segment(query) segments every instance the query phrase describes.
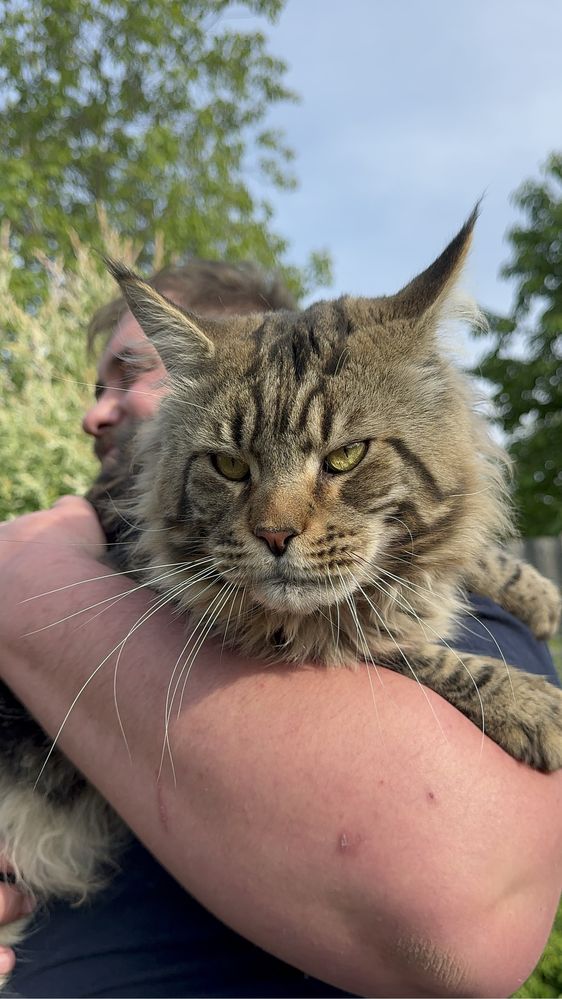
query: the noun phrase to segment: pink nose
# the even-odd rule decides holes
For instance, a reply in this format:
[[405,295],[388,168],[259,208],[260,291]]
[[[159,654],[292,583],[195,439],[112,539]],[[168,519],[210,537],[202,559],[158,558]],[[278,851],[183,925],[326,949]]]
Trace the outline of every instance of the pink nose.
[[289,529],[279,529],[279,530],[262,527],[257,527],[254,532],[255,536],[264,540],[274,555],[278,556],[282,555],[285,551],[289,540],[299,532]]

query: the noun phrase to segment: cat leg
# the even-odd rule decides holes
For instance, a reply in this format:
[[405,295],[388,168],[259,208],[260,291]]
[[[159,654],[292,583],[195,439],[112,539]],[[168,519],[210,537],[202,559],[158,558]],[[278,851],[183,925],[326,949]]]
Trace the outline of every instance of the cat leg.
[[560,594],[556,585],[543,576],[532,566],[497,548],[492,548],[489,553],[481,556],[463,579],[464,585],[474,592],[491,598],[528,625],[538,639],[544,640],[553,636],[557,631],[560,621],[562,602]]
[[[542,677],[526,673],[514,667],[506,667],[500,660],[459,652],[439,646],[426,645],[416,651],[406,650],[406,654],[420,682],[439,694],[461,712],[510,755],[538,770],[550,772],[562,768],[562,691]],[[410,667],[404,658],[397,656],[390,659],[378,657],[378,662],[404,675],[412,677]]]

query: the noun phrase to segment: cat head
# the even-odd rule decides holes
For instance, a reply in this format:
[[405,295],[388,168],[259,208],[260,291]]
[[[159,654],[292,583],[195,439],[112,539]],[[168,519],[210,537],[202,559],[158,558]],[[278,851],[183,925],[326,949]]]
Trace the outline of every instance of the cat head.
[[213,558],[217,574],[247,587],[258,605],[305,614],[343,599],[358,588],[376,586],[381,566],[401,574],[409,566],[453,566],[501,519],[497,482],[472,413],[466,385],[440,351],[438,331],[448,313],[476,220],[476,210],[438,259],[395,295],[370,299],[348,297],[318,303],[301,312],[282,312],[220,320],[203,319],[169,302],[122,265],[108,263],[139,323],[158,351],[170,375],[170,391],[145,439],[143,492],[139,507],[143,520],[164,525],[151,539],[154,558],[177,561],[195,551]]

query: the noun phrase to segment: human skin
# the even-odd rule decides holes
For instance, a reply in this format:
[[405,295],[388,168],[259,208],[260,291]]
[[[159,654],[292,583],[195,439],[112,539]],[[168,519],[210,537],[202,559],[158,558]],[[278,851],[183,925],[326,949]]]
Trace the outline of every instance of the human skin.
[[[132,758],[131,764],[113,704],[113,660],[102,667],[80,697],[60,735],[60,745],[176,879],[218,917],[257,944],[308,973],[358,994],[394,996],[455,995],[500,996],[513,992],[537,962],[551,926],[562,881],[562,773],[546,776],[515,762],[443,700],[409,680],[382,669],[263,668],[210,643],[202,648],[186,686],[181,709],[169,719],[174,774],[167,760],[159,775],[168,681],[185,639],[183,624],[163,609],[130,635],[124,647],[117,680],[118,703]],[[48,511],[18,519],[0,529],[0,633],[3,678],[52,736],[56,734],[79,688],[151,605],[147,595],[97,563],[103,540],[94,512],[83,500],[69,497]],[[126,591],[130,594],[101,617],[86,614],[36,632],[83,607]],[[22,604],[21,599],[105,573],[107,577]]]
[[117,459],[117,445],[115,437],[117,430],[127,432],[136,421],[148,419],[154,414],[166,389],[166,371],[157,353],[149,342],[131,313],[127,310],[109,340],[99,360],[95,400],[88,409],[82,421],[83,430],[94,438],[94,452],[104,467]]

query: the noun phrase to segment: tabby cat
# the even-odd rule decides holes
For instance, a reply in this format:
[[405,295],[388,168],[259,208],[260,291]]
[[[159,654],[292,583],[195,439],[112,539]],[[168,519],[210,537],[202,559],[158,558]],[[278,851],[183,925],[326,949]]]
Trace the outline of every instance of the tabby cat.
[[[199,318],[171,303],[122,265],[108,261],[132,312],[161,356],[169,374],[170,390],[156,416],[135,435],[133,465],[124,462],[110,490],[102,477],[90,494],[113,545],[113,559],[166,595],[189,616],[191,637],[170,693],[169,712],[179,704],[189,667],[206,635],[220,636],[245,654],[267,661],[308,662],[340,666],[363,660],[415,678],[442,695],[515,758],[546,772],[562,767],[562,692],[544,679],[507,667],[501,659],[458,653],[449,644],[470,589],[488,595],[525,620],[540,639],[550,636],[557,627],[560,603],[555,588],[530,567],[511,559],[494,546],[509,524],[503,484],[503,458],[471,404],[469,388],[439,347],[439,329],[455,310],[455,289],[477,216],[475,212],[434,264],[393,296],[319,302],[303,312],[284,312],[217,320]],[[53,754],[36,790],[32,788],[44,759],[46,738],[7,691],[1,723],[0,830],[15,871],[39,897],[87,895],[95,886],[105,863],[116,854],[120,824],[112,811],[58,751]],[[13,943],[11,927],[1,930],[0,942]],[[174,563],[174,574],[164,575],[160,566]]]

